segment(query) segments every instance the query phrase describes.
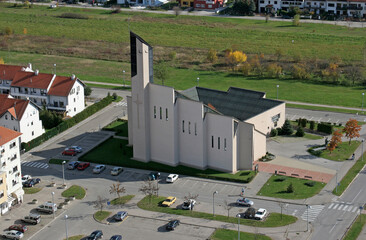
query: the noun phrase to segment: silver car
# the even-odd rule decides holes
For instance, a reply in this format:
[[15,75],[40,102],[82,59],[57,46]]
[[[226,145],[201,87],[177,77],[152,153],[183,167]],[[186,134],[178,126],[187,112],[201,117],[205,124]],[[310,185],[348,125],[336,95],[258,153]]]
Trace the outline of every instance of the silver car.
[[101,165],[103,164],[99,165],[96,165],[93,169],[93,173],[98,174],[105,170],[106,166],[105,168],[105,165]]
[[19,239],[23,238],[23,233],[15,230],[7,230],[9,231],[4,231],[3,236],[3,237],[11,239]]
[[121,167],[114,167],[111,171],[111,175],[116,176],[120,174],[122,171],[123,173],[123,168]]

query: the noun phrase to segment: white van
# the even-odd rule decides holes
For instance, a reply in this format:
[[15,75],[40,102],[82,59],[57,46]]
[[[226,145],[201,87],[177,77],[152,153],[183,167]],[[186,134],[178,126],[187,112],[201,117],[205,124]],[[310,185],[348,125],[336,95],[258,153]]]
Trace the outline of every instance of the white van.
[[37,207],[36,210],[41,212],[52,213],[57,211],[57,205],[53,203],[47,202],[46,203]]

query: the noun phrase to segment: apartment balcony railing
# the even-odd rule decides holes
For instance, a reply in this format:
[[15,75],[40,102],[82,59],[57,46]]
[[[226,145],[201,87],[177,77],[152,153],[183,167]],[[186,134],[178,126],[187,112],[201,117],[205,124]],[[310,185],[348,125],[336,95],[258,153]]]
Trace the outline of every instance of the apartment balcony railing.
[[338,7],[335,9],[340,10],[363,10],[363,7],[353,6],[345,6],[343,7]]

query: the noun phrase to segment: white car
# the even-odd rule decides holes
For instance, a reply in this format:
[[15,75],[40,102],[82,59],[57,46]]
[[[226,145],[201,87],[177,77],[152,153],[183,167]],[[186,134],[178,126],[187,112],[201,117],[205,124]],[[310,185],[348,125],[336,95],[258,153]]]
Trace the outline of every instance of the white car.
[[105,170],[106,166],[105,168],[105,165],[98,165],[93,168],[93,173],[99,174],[100,173],[104,170]]
[[123,173],[123,168],[121,167],[114,167],[111,171],[111,175],[116,176],[120,174],[122,171]]
[[193,199],[188,199],[190,200],[187,200],[183,203],[182,208],[182,209],[187,210],[192,210],[194,206],[196,203],[197,202]]
[[64,149],[66,150],[64,151],[69,150],[73,150],[78,153],[81,153],[82,152],[82,148],[78,146],[72,146]]
[[168,183],[172,183],[176,181],[178,179],[179,175],[175,174],[169,174],[167,178],[166,179],[167,184]]
[[254,218],[257,220],[263,220],[267,214],[267,210],[263,208],[259,208],[255,214]]
[[19,239],[23,238],[23,233],[15,230],[7,230],[9,231],[4,231],[3,236],[3,237],[11,239]]
[[32,176],[30,175],[25,175],[23,176],[22,177],[22,184],[31,179],[32,179]]

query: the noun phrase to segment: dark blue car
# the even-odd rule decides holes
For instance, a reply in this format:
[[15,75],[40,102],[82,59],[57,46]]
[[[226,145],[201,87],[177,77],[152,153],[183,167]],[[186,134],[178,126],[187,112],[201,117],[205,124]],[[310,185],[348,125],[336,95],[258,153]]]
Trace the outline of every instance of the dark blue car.
[[120,235],[115,235],[111,237],[110,240],[122,240],[122,236]]
[[31,179],[27,180],[24,184],[23,182],[23,187],[32,187],[37,184],[41,181],[39,178],[35,178],[37,179]]
[[87,237],[87,240],[97,240],[103,238],[103,232],[101,230],[97,230],[93,232],[92,231],[91,235]]

